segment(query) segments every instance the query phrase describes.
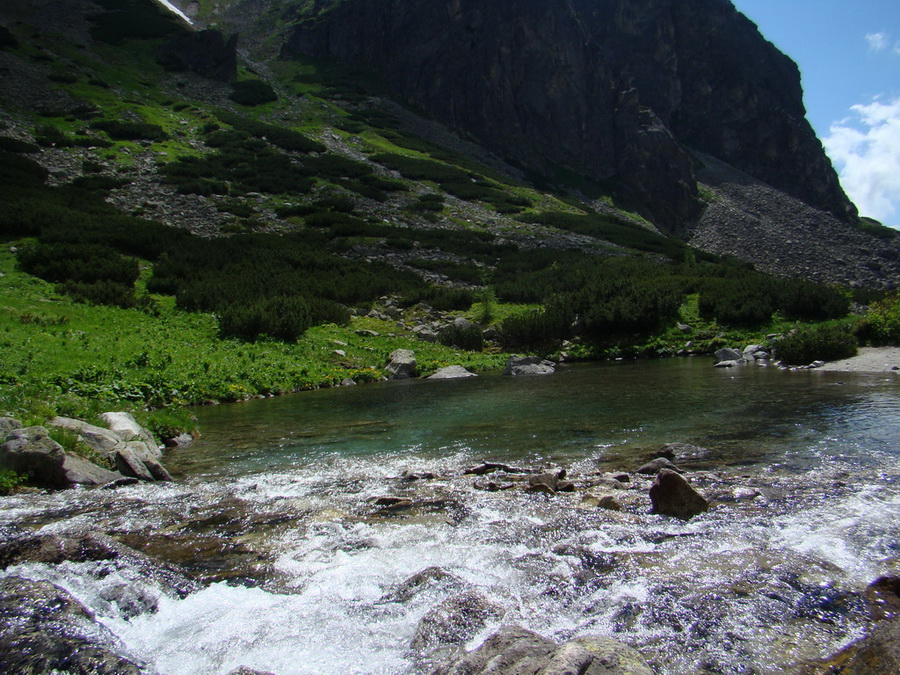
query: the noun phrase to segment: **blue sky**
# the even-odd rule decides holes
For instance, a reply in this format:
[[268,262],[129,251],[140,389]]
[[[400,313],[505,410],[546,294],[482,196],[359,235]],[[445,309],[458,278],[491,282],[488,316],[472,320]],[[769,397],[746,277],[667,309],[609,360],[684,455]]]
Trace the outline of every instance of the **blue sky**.
[[873,217],[892,227],[900,228],[900,0],[733,0],[735,7],[758,25],[762,34],[796,62],[801,69],[808,118],[818,134],[840,175],[843,187],[863,215]]

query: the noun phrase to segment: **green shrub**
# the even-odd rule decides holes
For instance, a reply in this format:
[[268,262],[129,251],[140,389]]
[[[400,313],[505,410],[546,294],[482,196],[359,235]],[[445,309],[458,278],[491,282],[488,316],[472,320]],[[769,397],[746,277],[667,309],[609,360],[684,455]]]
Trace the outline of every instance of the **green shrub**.
[[900,345],[900,293],[872,303],[863,319],[860,329],[860,334],[863,339],[875,345]]
[[96,121],[89,126],[94,129],[104,131],[113,139],[119,141],[135,141],[139,140],[162,141],[168,139],[168,135],[159,125],[143,122],[118,121],[114,120]]
[[100,280],[92,282],[70,281],[57,285],[57,292],[70,296],[74,301],[86,304],[112,306],[124,308],[132,308],[138,305],[133,286],[109,280]]
[[483,332],[480,326],[475,324],[471,324],[464,326],[460,326],[453,324],[441,330],[438,336],[438,341],[443,345],[468,351],[479,352],[483,350],[484,344]]
[[250,107],[272,102],[277,101],[278,97],[270,85],[263,81],[254,79],[235,82],[232,86],[233,90],[229,98],[239,104]]
[[101,281],[109,281],[132,287],[139,275],[139,268],[136,260],[125,258],[109,247],[97,244],[67,243],[37,243],[20,249],[17,254],[19,266],[24,271],[54,283],[61,283],[72,281],[91,284]]
[[779,339],[775,346],[776,356],[784,363],[790,365],[805,365],[817,360],[829,361],[848,358],[857,354],[858,344],[852,326],[846,324],[832,325],[825,325],[798,328]]
[[6,496],[14,493],[17,488],[26,482],[26,477],[7,469],[0,469],[0,496]]

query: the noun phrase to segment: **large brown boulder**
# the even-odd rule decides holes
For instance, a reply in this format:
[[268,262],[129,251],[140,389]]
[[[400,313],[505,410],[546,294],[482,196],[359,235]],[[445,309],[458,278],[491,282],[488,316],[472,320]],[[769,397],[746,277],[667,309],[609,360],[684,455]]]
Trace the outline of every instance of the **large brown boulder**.
[[676,472],[668,469],[661,469],[657,475],[650,489],[650,497],[652,505],[652,512],[663,515],[676,517],[683,520],[687,520],[707,510],[710,503],[692,487],[685,478]]

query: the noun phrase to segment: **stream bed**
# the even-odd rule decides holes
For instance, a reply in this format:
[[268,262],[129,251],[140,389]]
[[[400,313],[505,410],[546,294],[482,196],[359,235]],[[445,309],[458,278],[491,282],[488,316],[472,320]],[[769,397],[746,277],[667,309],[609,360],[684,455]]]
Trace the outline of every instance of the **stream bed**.
[[[203,584],[201,590],[178,598],[135,570],[112,568],[101,561],[14,565],[0,574],[49,580],[74,594],[120,639],[124,651],[165,675],[223,674],[242,665],[279,674],[428,673],[461,643],[472,649],[502,625],[519,625],[559,641],[591,633],[609,635],[638,649],[658,673],[781,673],[834,652],[863,634],[867,619],[861,591],[878,576],[900,570],[900,381],[896,376],[784,371],[760,366],[715,370],[706,358],[570,366],[549,377],[515,378],[489,376],[452,381],[407,381],[327,390],[197,410],[203,435],[192,447],[168,453],[165,461],[177,483],[18,495],[0,500],[0,522],[48,533],[104,532],[155,559],[178,565]],[[634,472],[666,442],[693,445],[675,459],[688,481],[711,501],[710,510],[687,521],[651,514],[648,477]],[[463,595],[479,603],[478,618],[450,640],[429,622],[436,607]],[[525,491],[524,475],[564,469],[576,490],[553,495]],[[474,475],[465,472],[488,461],[525,471]],[[585,497],[612,494],[621,510],[600,509]]]

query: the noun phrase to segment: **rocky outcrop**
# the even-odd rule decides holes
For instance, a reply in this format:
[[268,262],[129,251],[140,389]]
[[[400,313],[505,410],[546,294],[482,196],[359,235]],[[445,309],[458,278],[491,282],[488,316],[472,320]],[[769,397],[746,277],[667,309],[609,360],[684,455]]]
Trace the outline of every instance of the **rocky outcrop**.
[[49,425],[77,433],[79,438],[110,463],[123,475],[146,481],[173,481],[172,477],[161,463],[162,451],[150,432],[140,426],[129,413],[109,412],[100,416],[111,428],[105,429],[74,418],[57,417],[49,421]]
[[35,426],[11,430],[0,448],[0,468],[7,469],[25,477],[30,483],[53,488],[63,488],[75,485],[103,485],[119,479],[122,475],[105,469],[79,457],[67,454],[61,446],[49,436],[47,429],[41,426]]
[[112,633],[94,618],[93,614],[68,592],[46,581],[33,581],[17,577],[0,578],[0,671],[8,673],[48,673],[52,672],[87,673],[94,675],[140,675],[151,671],[122,654],[122,646]]
[[578,0],[562,3],[506,0],[487,4],[470,0],[424,0],[414,3],[397,0],[349,0],[324,9],[318,3],[308,15],[298,10],[298,21],[282,50],[283,55],[327,56],[380,73],[397,92],[444,123],[469,134],[497,152],[549,177],[567,169],[614,185],[644,215],[671,232],[680,232],[702,209],[696,186],[696,164],[686,152],[690,148],[711,155],[843,221],[855,215],[819,142],[805,118],[799,72],[795,64],[761,36],[756,27],[727,0]]
[[537,675],[562,675],[576,672],[580,675],[652,675],[652,671],[643,658],[637,651],[613,639],[594,635],[576,638],[561,645],[536,633],[517,627],[503,627],[472,652],[464,653],[448,665],[437,669],[432,675],[518,675],[522,673],[533,673]]

